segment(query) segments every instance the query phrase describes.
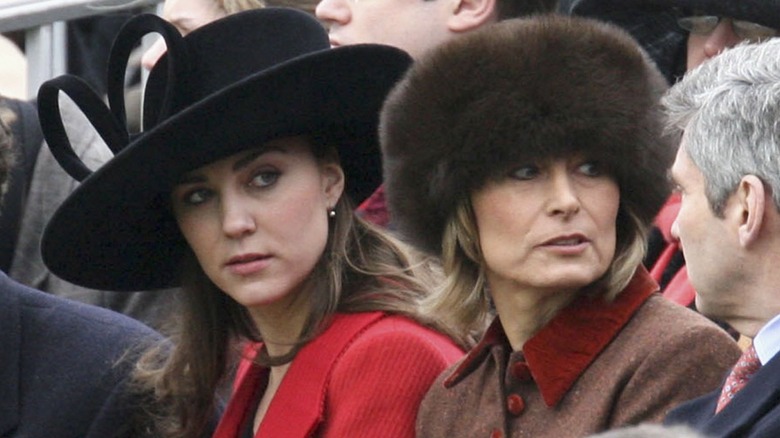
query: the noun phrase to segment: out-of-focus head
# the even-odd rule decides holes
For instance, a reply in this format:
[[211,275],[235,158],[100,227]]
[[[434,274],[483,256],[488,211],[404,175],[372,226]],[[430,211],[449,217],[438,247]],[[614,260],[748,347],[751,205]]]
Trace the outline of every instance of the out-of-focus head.
[[395,46],[408,52],[413,58],[417,58],[427,51],[454,36],[468,32],[500,20],[554,11],[558,0],[459,0],[455,1],[441,0],[320,0],[316,9],[316,16],[328,26],[332,45],[336,46],[363,43],[375,43]]
[[774,0],[574,0],[568,12],[612,22],[624,27],[642,43],[670,79],[681,76],[684,71],[692,69],[726,49],[744,41],[754,42],[776,36],[780,27],[780,1]]
[[[161,17],[176,26],[183,36],[204,25],[227,15],[246,10],[261,8],[265,6],[265,2],[261,0],[165,0]],[[166,45],[164,39],[160,38],[142,55],[142,66],[150,71],[157,61],[166,52]]]
[[778,36],[780,27],[780,1],[770,0],[744,0],[736,2],[732,1],[699,0],[683,2],[675,7],[678,25],[688,33],[687,46],[687,69],[691,70],[706,61],[716,56],[724,50],[743,42],[755,43]]
[[[393,91],[384,105],[380,123],[380,135],[385,161],[386,192],[392,218],[402,235],[429,253],[441,255],[453,233],[449,232],[452,227],[470,228],[461,206],[488,183],[508,176],[518,165],[579,155],[599,164],[618,183],[620,202],[617,223],[616,265],[625,264],[619,283],[626,284],[642,257],[645,231],[668,194],[666,171],[674,153],[672,141],[663,136],[659,100],[666,87],[663,77],[633,39],[621,29],[591,20],[556,16],[504,22],[449,42],[415,64],[405,78]],[[464,255],[479,236],[470,235],[454,243]],[[481,263],[478,257],[470,263]]]

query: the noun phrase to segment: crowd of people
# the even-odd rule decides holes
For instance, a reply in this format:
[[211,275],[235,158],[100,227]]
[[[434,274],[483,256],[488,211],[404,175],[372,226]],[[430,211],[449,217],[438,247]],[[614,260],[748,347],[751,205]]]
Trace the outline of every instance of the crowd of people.
[[[780,271],[780,130],[780,0],[322,0],[317,4],[270,0],[165,0],[161,15],[137,14],[123,23],[107,56],[104,89],[72,74],[45,81],[35,100],[4,99],[0,109],[0,234],[7,236],[0,253],[0,435],[11,437],[443,437],[766,438],[780,436]],[[140,113],[133,115],[125,78],[133,58],[148,70]],[[148,33],[159,38],[142,56],[136,48]]]

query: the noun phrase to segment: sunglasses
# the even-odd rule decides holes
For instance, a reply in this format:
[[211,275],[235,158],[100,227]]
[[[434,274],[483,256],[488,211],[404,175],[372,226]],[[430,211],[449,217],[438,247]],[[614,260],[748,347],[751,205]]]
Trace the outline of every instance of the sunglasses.
[[[741,20],[736,20],[730,19],[734,33],[743,40],[747,40],[751,42],[755,42],[778,36],[778,30],[752,22]],[[677,19],[678,25],[683,29],[693,34],[702,35],[706,35],[712,32],[723,19],[729,19],[728,17],[722,17],[710,15],[696,15],[692,16],[684,16]]]

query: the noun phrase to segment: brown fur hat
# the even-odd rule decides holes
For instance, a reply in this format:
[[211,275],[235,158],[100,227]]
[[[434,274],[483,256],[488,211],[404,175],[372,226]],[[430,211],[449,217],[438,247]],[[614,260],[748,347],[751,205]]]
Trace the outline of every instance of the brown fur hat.
[[508,20],[447,42],[416,63],[390,94],[381,113],[380,130],[387,198],[392,220],[404,237],[431,254],[440,254],[443,229],[458,202],[491,179],[507,175],[512,167],[539,158],[564,156],[581,152],[607,166],[620,186],[622,211],[628,208],[645,224],[649,224],[669,193],[666,173],[676,149],[670,139],[662,137],[663,117],[658,101],[667,87],[663,77],[629,34],[613,26],[588,19],[553,15],[527,19]]

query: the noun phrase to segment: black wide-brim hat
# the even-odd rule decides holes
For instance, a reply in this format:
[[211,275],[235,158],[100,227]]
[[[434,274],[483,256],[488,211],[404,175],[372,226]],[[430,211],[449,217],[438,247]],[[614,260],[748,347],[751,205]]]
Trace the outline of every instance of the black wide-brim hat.
[[[114,48],[123,53],[129,45],[122,35],[138,36],[138,20],[157,20],[155,25],[168,40],[169,53],[151,73],[147,93],[146,117],[151,113],[153,128],[124,145],[118,122],[97,109],[93,98],[70,80],[55,79],[43,85],[39,93],[40,116],[48,143],[64,168],[84,181],[57,210],[45,229],[42,241],[42,258],[52,272],[65,280],[90,288],[121,291],[156,289],[177,286],[181,260],[187,247],[169,207],[170,191],[184,173],[273,139],[308,134],[336,146],[346,178],[345,192],[358,203],[381,184],[381,158],[376,139],[377,114],[386,95],[410,64],[409,55],[397,49],[378,45],[361,45],[330,49],[326,31],[310,15],[291,9],[262,9],[232,15],[200,28],[178,41],[158,18],[150,15],[128,23],[129,32],[120,35]],[[82,109],[117,155],[91,175],[77,160],[63,131],[56,102],[59,90],[67,92]]]

